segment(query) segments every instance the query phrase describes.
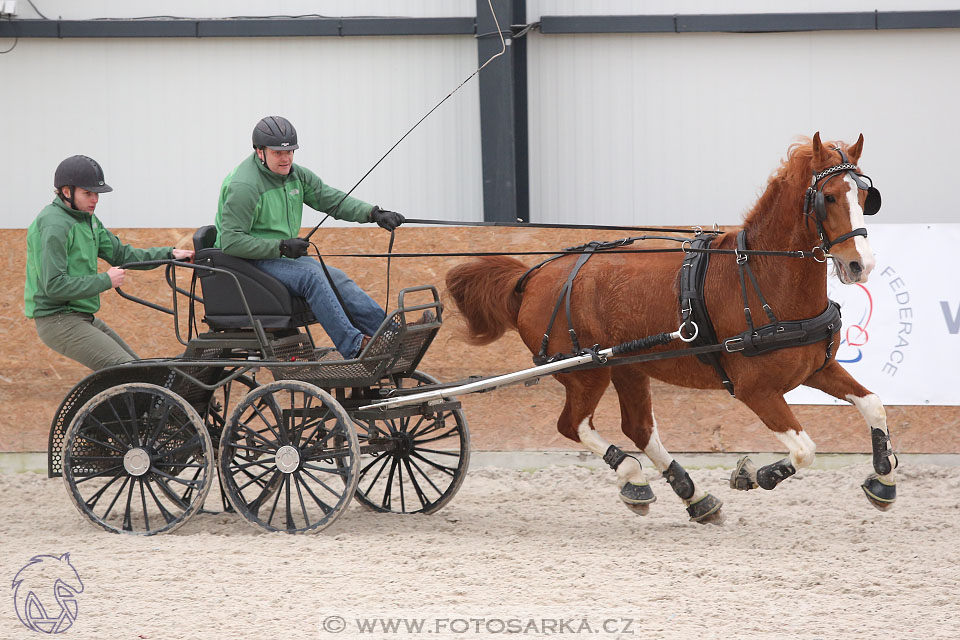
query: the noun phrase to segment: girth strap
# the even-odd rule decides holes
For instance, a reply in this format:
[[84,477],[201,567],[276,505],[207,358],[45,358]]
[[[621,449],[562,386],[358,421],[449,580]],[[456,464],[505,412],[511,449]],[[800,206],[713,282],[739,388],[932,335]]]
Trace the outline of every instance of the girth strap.
[[[691,343],[692,347],[717,344],[716,334],[707,310],[704,293],[704,284],[710,258],[710,252],[688,251],[685,256],[681,269],[680,280],[680,302],[683,325],[689,328],[691,322],[697,324],[696,337]],[[719,354],[712,350],[696,355],[700,361],[711,366],[716,371],[725,389],[734,396],[734,387],[720,362]],[[691,249],[707,249],[717,236],[713,234],[704,234],[691,241]]]

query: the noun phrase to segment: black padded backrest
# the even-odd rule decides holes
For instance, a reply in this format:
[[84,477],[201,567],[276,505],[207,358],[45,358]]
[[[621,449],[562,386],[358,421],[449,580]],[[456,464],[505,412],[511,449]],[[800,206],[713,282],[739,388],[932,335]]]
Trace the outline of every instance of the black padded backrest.
[[313,315],[302,298],[292,296],[285,285],[244,259],[228,255],[213,247],[217,234],[215,225],[207,225],[197,230],[193,237],[196,264],[228,270],[234,274],[239,281],[243,297],[239,294],[235,281],[227,274],[198,270],[204,304],[206,322],[214,330],[249,328],[251,324],[241,301],[245,298],[252,314],[259,320],[265,329],[284,329],[302,326],[315,322]]
[[211,248],[214,246],[217,237],[217,233],[215,225],[207,225],[199,228],[193,235],[193,241],[194,251],[198,252],[204,249]]

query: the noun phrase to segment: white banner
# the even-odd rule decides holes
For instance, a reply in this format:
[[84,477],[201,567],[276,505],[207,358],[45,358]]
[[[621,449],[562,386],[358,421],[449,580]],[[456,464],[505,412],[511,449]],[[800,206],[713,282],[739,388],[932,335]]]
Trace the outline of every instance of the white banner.
[[[869,240],[878,262],[867,284],[843,285],[831,274],[828,280],[828,296],[841,304],[843,325],[837,359],[856,380],[875,393],[888,405],[960,405],[957,386],[960,381],[960,284],[954,271],[954,261],[960,251],[960,224],[873,224],[867,217]],[[801,387],[786,395],[787,401],[794,404],[844,404],[815,389]]]

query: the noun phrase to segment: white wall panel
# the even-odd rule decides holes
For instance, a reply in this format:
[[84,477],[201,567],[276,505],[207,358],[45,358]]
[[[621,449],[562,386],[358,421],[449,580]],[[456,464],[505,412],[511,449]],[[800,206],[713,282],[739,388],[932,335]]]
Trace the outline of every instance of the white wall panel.
[[753,204],[795,137],[821,131],[824,139],[854,141],[861,131],[866,138],[862,167],[883,191],[884,207],[876,222],[956,222],[952,155],[960,143],[960,128],[955,115],[960,86],[947,71],[960,64],[960,30],[920,30],[916,31],[824,32],[764,34],[672,34],[529,36],[529,78],[531,219],[546,222],[586,222],[620,224],[735,224]]
[[[266,114],[286,115],[297,126],[301,146],[295,160],[346,191],[423,115],[477,67],[476,41],[469,37],[380,37],[376,38],[102,39],[21,39],[14,52],[0,57],[0,94],[5,152],[0,155],[0,184],[4,198],[0,210],[0,227],[23,228],[52,197],[52,175],[58,161],[79,152],[100,160],[115,191],[102,199],[98,212],[109,227],[190,227],[213,222],[220,183],[228,172],[251,151],[250,136],[256,121]],[[477,84],[475,80],[462,88],[403,142],[355,192],[358,197],[418,218],[482,219],[482,202]],[[305,221],[320,219],[306,214]]]

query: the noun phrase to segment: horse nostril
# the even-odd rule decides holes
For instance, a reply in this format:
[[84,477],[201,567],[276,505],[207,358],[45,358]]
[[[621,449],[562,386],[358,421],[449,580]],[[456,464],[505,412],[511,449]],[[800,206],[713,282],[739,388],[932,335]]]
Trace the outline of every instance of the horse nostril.
[[863,270],[859,262],[849,262],[849,268],[851,272],[854,276],[859,276]]

